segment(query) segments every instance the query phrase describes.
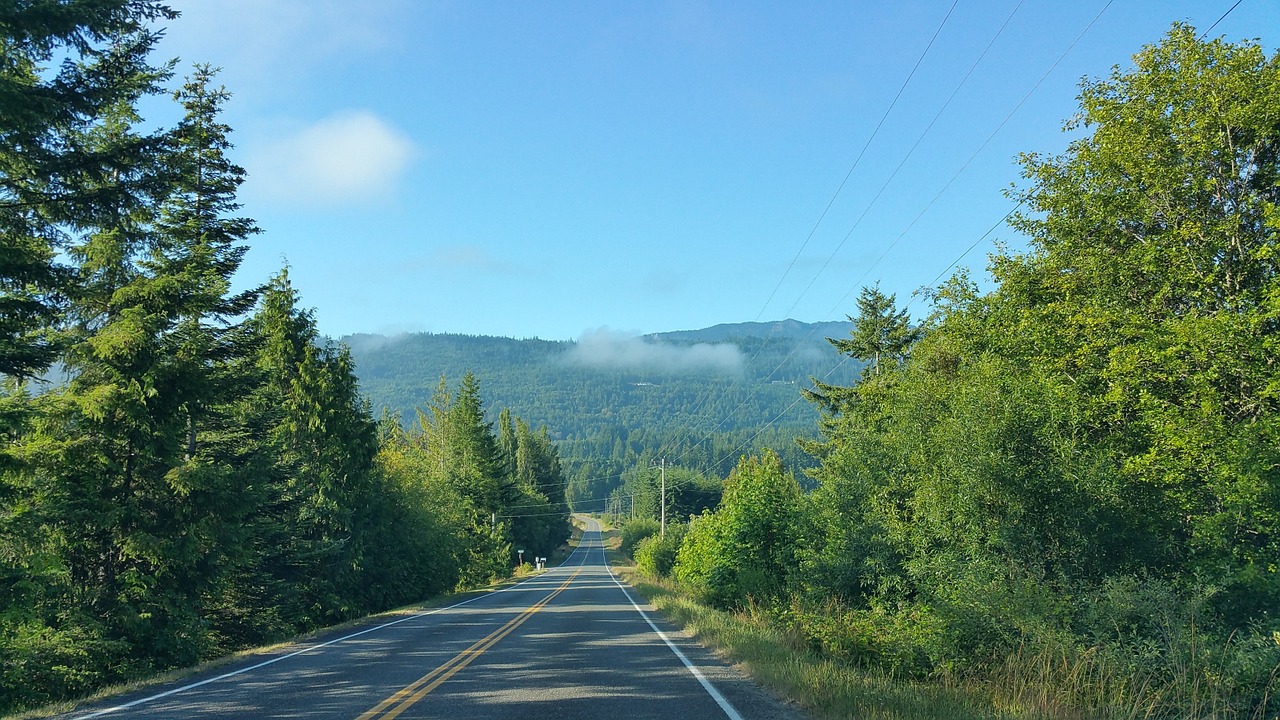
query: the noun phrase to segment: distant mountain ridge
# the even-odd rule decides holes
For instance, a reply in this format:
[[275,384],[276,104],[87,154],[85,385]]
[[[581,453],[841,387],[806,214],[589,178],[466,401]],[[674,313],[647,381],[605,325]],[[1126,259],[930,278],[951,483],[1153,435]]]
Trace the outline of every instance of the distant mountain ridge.
[[828,383],[853,384],[862,366],[843,357],[827,341],[828,337],[847,337],[850,323],[808,323],[788,321],[726,324],[698,330],[657,333],[641,337],[603,331],[570,341],[422,333],[387,336],[357,333],[340,339],[350,347],[362,390],[376,412],[388,410],[410,425],[435,392],[443,375],[453,388],[467,371],[476,375],[490,416],[506,407],[536,428],[545,425],[553,438],[561,443],[568,460],[583,461],[605,457],[626,458],[679,436],[733,435],[754,438],[765,429],[771,445],[793,446],[792,438],[816,433],[818,415],[810,403],[796,400],[814,376]]
[[807,323],[791,319],[770,322],[750,322],[718,324],[705,329],[651,333],[643,337],[667,341],[722,342],[745,338],[789,339],[799,341],[816,339],[821,340],[829,337],[842,338],[847,336],[851,328],[851,323],[847,321],[827,321],[815,323]]

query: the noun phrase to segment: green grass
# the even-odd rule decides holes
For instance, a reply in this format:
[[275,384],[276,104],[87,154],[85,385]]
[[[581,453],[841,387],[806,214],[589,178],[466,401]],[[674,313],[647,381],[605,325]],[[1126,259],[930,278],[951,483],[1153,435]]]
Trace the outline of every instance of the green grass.
[[[907,680],[876,668],[863,668],[818,656],[797,633],[779,626],[762,612],[748,610],[729,612],[708,608],[674,582],[642,575],[623,557],[615,568],[661,613],[775,693],[807,709],[818,718],[873,720],[947,720],[951,719],[1004,720],[1136,720],[1150,718],[1194,718],[1198,720],[1278,720],[1265,699],[1257,708],[1232,696],[1222,678],[1211,684],[1215,667],[1185,668],[1169,677],[1135,671],[1128,662],[1100,650],[1070,646],[1022,647],[986,672],[960,682]],[[1276,685],[1280,667],[1273,670],[1269,683]]]
[[988,695],[974,690],[900,680],[873,670],[864,670],[818,657],[807,649],[802,640],[750,612],[723,612],[698,603],[670,583],[643,577],[625,566],[617,569],[663,615],[735,664],[761,684],[820,718],[870,720],[1001,720],[1036,716],[999,709]]

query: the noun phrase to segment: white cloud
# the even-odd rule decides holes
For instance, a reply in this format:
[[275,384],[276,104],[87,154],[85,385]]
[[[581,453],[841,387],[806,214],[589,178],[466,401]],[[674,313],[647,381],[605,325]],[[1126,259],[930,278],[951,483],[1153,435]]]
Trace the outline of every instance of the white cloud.
[[486,249],[477,245],[464,244],[437,248],[430,256],[430,262],[434,265],[451,272],[458,271],[467,271],[497,274],[511,272],[517,269],[513,265],[494,256]]
[[[161,54],[177,52],[187,63],[199,61],[225,66],[234,76],[238,90],[244,82],[257,82],[267,89],[299,73],[304,73],[323,60],[382,51],[390,44],[399,43],[406,31],[405,17],[412,5],[404,0],[368,0],[357,5],[345,0],[170,0],[169,4],[183,14],[178,20],[168,24]],[[259,71],[270,67],[269,74]]]
[[416,146],[405,134],[367,110],[342,112],[307,126],[274,141],[269,149],[251,154],[246,163],[249,179],[246,189],[274,199],[306,203],[360,202],[393,193],[403,173],[418,153]]
[[483,246],[471,244],[456,244],[434,247],[421,253],[399,257],[385,258],[378,263],[377,271],[391,274],[410,275],[433,274],[447,278],[472,277],[483,275],[509,275],[529,272],[520,266],[495,255]]
[[737,374],[742,372],[745,362],[742,352],[734,345],[727,343],[684,346],[649,341],[635,334],[618,332],[603,328],[585,332],[567,354],[568,362],[587,367],[639,370],[654,370],[679,373],[692,372],[713,372],[727,374]]

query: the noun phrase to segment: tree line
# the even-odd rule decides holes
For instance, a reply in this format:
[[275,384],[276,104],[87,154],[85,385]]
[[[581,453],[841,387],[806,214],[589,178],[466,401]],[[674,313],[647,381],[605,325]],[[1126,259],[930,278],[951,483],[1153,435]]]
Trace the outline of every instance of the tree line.
[[[312,313],[301,308],[286,269],[260,287],[233,292],[231,280],[257,228],[235,201],[245,172],[228,159],[231,129],[219,118],[228,96],[208,66],[198,66],[170,93],[176,63],[152,63],[158,23],[176,19],[176,12],[150,0],[28,0],[0,9],[0,504],[0,712],[85,693],[89,690],[510,574],[517,548],[545,556],[568,535],[558,452],[546,433],[507,413],[486,423],[478,381],[468,374],[452,389],[444,378],[408,428],[397,418],[375,419],[359,392],[350,351],[319,337]],[[140,102],[167,94],[182,116],[172,127],[147,130],[137,112]]]
[[[714,336],[716,342],[736,347],[743,362],[740,374],[725,368],[664,367],[661,363],[621,367],[575,363],[575,343],[448,334],[415,333],[393,337],[354,335],[345,338],[357,362],[362,389],[376,408],[387,407],[409,418],[422,395],[431,391],[441,370],[453,375],[474,371],[496,404],[511,408],[535,423],[552,426],[555,440],[575,444],[565,458],[594,461],[610,456],[614,434],[655,432],[666,426],[689,427],[704,435],[758,429],[762,418],[775,419],[774,426],[794,434],[814,427],[818,415],[804,403],[794,405],[796,390],[810,375],[829,376],[833,382],[854,380],[857,368],[824,355],[822,336],[732,337]],[[675,333],[641,341],[675,353],[707,340],[694,333]]]
[[[743,374],[654,367],[611,368],[579,366],[570,361],[575,343],[527,339],[420,333],[395,337],[348,335],[362,390],[376,408],[386,407],[411,422],[414,408],[436,383],[439,372],[474,372],[496,405],[516,409],[532,422],[550,426],[568,477],[568,503],[576,510],[593,513],[605,509],[614,493],[634,494],[624,486],[623,474],[664,454],[676,465],[719,478],[731,471],[742,453],[768,448],[778,453],[789,468],[801,469],[809,457],[794,441],[797,436],[816,437],[819,413],[807,403],[797,403],[796,392],[813,375],[834,382],[855,380],[860,361],[823,355],[823,337],[808,338],[814,328],[795,322],[786,334],[768,334],[768,326],[730,326],[658,336],[664,347],[686,348],[699,343],[728,343],[738,348],[744,361]],[[827,323],[842,332],[847,323]]]
[[1189,26],[1179,25],[1134,57],[1134,67],[1081,83],[1079,113],[1067,126],[1080,134],[1061,155],[1024,154],[1014,226],[1030,240],[1026,252],[995,251],[989,265],[997,288],[983,294],[963,271],[927,294],[933,310],[922,326],[911,326],[891,295],[865,287],[850,338],[832,340],[837,350],[868,362],[855,385],[818,383],[806,394],[822,414],[820,439],[806,442],[817,487],[807,494],[773,453],[743,459],[725,482],[721,505],[660,537],[631,534],[641,568],[682,581],[712,604],[754,612],[788,629],[819,654],[893,675],[980,686],[1004,707],[1063,717],[1273,717],[1280,707],[1280,248],[1280,54],[1267,57],[1259,44],[1202,40]]

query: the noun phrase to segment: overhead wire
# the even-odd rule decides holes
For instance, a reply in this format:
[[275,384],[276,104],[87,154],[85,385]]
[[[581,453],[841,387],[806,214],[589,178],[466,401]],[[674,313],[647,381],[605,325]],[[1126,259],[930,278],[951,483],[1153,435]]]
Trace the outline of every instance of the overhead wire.
[[[984,48],[952,90],[949,95],[939,108],[925,128],[917,137],[913,144],[889,176],[881,185],[878,191],[864,209],[853,225],[845,235],[835,249],[834,249],[803,291],[802,291],[786,314],[788,318],[798,305],[801,300],[806,295],[850,238],[866,216],[911,157],[927,135],[929,134],[960,91],[967,83],[973,73],[987,55],[991,49],[1003,34],[1015,15],[1024,3],[1024,0],[1020,0],[1010,12],[1001,25],[993,35]],[[765,381],[772,379],[782,367],[786,365],[800,348],[811,339],[817,328],[815,327],[798,343],[793,348],[773,370],[765,377]],[[727,414],[722,419],[719,424],[712,428],[708,433],[714,433],[720,429],[727,422],[748,402],[754,397],[758,391],[760,386],[758,384],[754,389]],[[933,44],[955,7],[955,4],[953,4],[936,31],[925,49],[926,54]],[[923,52],[908,78],[908,82],[924,59],[925,54]],[[748,362],[748,364],[760,354],[769,341],[767,338],[765,341]],[[717,402],[725,397],[736,383],[736,381],[723,391],[717,399]],[[706,439],[700,441],[689,448],[682,457],[686,457]],[[895,103],[907,86],[905,81],[894,101]],[[699,413],[705,402],[695,407],[693,414]],[[790,265],[779,282],[779,286],[790,271]],[[859,278],[859,282],[864,278],[871,268],[867,268],[869,269]],[[765,306],[767,309],[768,303],[774,298],[772,293]],[[887,110],[885,114],[881,119],[881,125],[888,114]],[[800,250],[803,252],[804,247],[809,242],[807,237],[805,243]],[[870,138],[867,145],[864,145],[863,152],[865,153],[866,148],[870,142]],[[847,299],[848,295],[841,299],[841,304]],[[714,392],[714,390],[709,390],[707,398]],[[978,152],[987,145],[985,142]],[[823,218],[826,214],[826,210],[823,211]],[[794,265],[795,259],[794,257],[791,264]],[[877,124],[876,131],[881,127]],[[813,230],[817,230],[817,225],[815,225]],[[842,189],[845,182],[841,182]],[[762,315],[765,308],[762,308],[761,313]],[[858,158],[860,160],[862,156],[861,153]],[[850,175],[854,169],[851,167]],[[810,238],[814,232],[811,230]],[[836,199],[833,196],[832,203]],[[822,218],[819,218],[820,225]],[[795,407],[793,403],[790,407]],[[973,154],[976,158],[977,153]],[[1010,117],[1014,114],[1011,112]],[[777,289],[775,286],[775,294]],[[857,164],[855,161],[855,168]]]
[[[904,229],[867,268],[859,278],[858,282],[845,294],[832,310],[833,312],[844,304],[857,286],[887,255],[931,208],[937,201],[954,183],[965,170],[970,166],[973,161],[990,143],[994,138],[1007,124],[1014,114],[1016,114],[1044,82],[1079,43],[1084,36],[1091,31],[1098,21],[1108,10],[1114,4],[1114,0],[1108,0],[1089,22],[1084,29],[1080,31],[1068,46],[1042,75],[1032,87],[989,135],[979,147],[951,177],[943,187],[934,196],[929,202]],[[1003,224],[1016,212],[1021,208],[1021,202],[1017,207],[1013,208],[994,224],[981,236],[971,244],[954,259],[935,277],[932,283],[936,283],[949,271],[998,228]],[[771,427],[803,400],[803,396],[798,395],[796,399],[781,412],[776,415],[763,425],[756,429],[755,433],[744,442],[739,444],[730,454],[722,457],[715,465],[722,465],[745,448],[749,446],[757,437]],[[839,194],[847,182],[849,175],[846,175],[845,179],[837,190],[836,194],[831,200],[811,232],[802,245],[800,251],[792,260],[779,283],[774,289],[761,312],[762,315],[769,303],[771,303],[783,281],[793,268],[800,254],[810,241],[817,228],[825,217],[835,199]],[[824,380],[831,377],[834,373],[847,363],[851,358],[845,356],[832,368],[823,376]],[[710,431],[712,432],[723,426],[748,400],[743,400],[723,421]],[[1239,0],[1224,13],[1206,32],[1206,34],[1214,28],[1223,19],[1243,1]],[[831,255],[818,272],[819,276],[823,272],[828,265],[844,244],[844,239],[841,243]],[[703,442],[705,442],[705,437],[704,440],[697,443],[687,449],[681,456],[682,458],[686,457]],[[886,183],[891,182],[893,178],[901,167],[903,163],[900,163]],[[1004,25],[1001,26],[1001,30],[996,33],[997,39],[1009,21],[1007,19]],[[938,117],[935,115],[934,121],[931,122],[924,132],[927,133]],[[780,369],[783,365],[779,365],[770,375],[770,377]],[[972,66],[964,78],[967,80],[968,76],[973,72]],[[987,47],[983,52],[984,56],[992,44],[989,43]],[[919,138],[912,147],[912,152],[920,141]],[[948,98],[948,104],[954,96],[956,91],[953,91],[952,96]],[[723,398],[728,391],[727,390],[719,396]],[[981,61],[982,56],[980,56],[974,67]],[[850,233],[858,226],[856,222],[853,229],[851,228]],[[698,408],[698,410],[707,403],[703,402]],[[963,79],[957,89],[965,83]],[[1018,8],[1023,4],[1019,1]],[[851,167],[850,175],[854,169]],[[797,351],[794,348],[792,354]],[[907,157],[911,156],[909,151]],[[861,222],[861,215],[858,221]],[[792,355],[788,355],[788,360],[791,356]],[[954,9],[954,3],[951,8]],[[1018,9],[1016,6],[1014,12]],[[948,17],[951,11],[949,9]],[[946,104],[943,107],[945,110]],[[855,161],[855,168],[857,164]],[[794,309],[795,305],[791,307]],[[995,38],[991,41],[994,42]],[[807,292],[808,288],[804,291]]]
[[1202,33],[1198,39],[1202,40],[1215,28],[1243,2],[1243,0],[1238,0],[1226,11],[1206,30]]
[[811,240],[879,132],[916,73],[958,4],[958,0],[954,0],[949,9],[895,95],[862,147],[848,171],[785,270],[757,315],[756,320],[760,319]]
[[[1024,202],[1020,202],[1015,207],[999,220],[981,236],[971,244],[945,268],[934,277],[925,287],[934,287],[943,276],[953,268],[994,231],[996,228],[1005,223],[1023,206]],[[914,302],[914,297],[910,302]]]
[[[1007,27],[1023,4],[1023,0],[1020,0],[967,71],[900,161],[866,206],[837,246],[833,250],[786,313],[788,317],[795,309],[842,249],[922,142],[932,129]],[[1014,108],[1009,117],[1018,109]],[[985,147],[985,142],[978,152]]]
[[[992,234],[995,230],[1006,222],[1021,207],[1021,203],[994,224],[933,279],[931,285],[936,283],[964,257]],[[805,398],[799,394],[788,407],[760,428],[755,435],[737,446],[730,454],[723,457],[718,461],[717,465],[721,465],[750,446],[752,441]],[[851,356],[846,355],[829,371],[823,376],[822,380],[826,381],[841,367],[851,360]]]
[[[722,457],[714,464],[721,466],[749,447],[756,438],[789,412],[805,398],[800,394],[782,411],[773,417],[748,438],[733,449],[729,454]],[[931,281],[930,285],[936,284],[944,275],[1009,219],[1015,213],[1021,208],[1022,202],[1009,211],[999,220],[991,226],[962,252]],[[845,354],[840,361],[820,379],[826,381],[853,358]],[[673,489],[681,489],[682,485]]]
[[[756,318],[756,322],[762,317],[784,282],[823,222],[836,200],[840,195],[883,126],[914,77],[939,36],[954,12],[959,0],[954,0],[923,50],[922,50],[908,74],[899,87],[896,94],[887,107],[874,128],[866,140],[851,166],[823,210],[799,248],[792,258],[790,262],[758,313]],[[705,399],[696,406],[690,415],[695,416],[699,414],[716,391],[713,389],[709,389]],[[768,343],[768,338],[766,341],[747,362],[748,366],[762,352]],[[725,396],[737,383],[733,382],[725,389],[716,400],[717,402]],[[730,416],[747,401],[744,400],[738,407],[731,411]],[[723,422],[710,431],[714,432],[723,426]],[[956,87],[957,92],[963,81]],[[1023,3],[1019,0],[1018,7]],[[999,31],[1003,32],[1004,26]],[[954,91],[951,97],[955,97]],[[947,98],[949,104],[951,98]],[[1004,22],[1007,26],[1008,20]],[[996,37],[1000,36],[998,31]],[[985,49],[983,55],[987,54]],[[990,48],[990,42],[987,47]],[[995,37],[992,41],[994,44]]]
[[[1109,0],[1105,4],[1042,75],[1031,88],[976,150],[905,228],[867,268],[851,288],[835,305],[830,312],[840,309],[873,268],[877,266],[952,185],[1028,100],[1112,5],[1115,0]],[[779,415],[772,419],[759,429],[757,436],[774,423],[784,414],[800,402],[801,396]],[[984,234],[984,238],[1016,211],[1016,207]],[[847,356],[823,377],[828,377],[847,362]],[[960,255],[967,255],[977,243]],[[719,462],[724,462],[732,456],[727,456]],[[958,257],[951,266],[960,261]],[[735,452],[746,445],[742,444]]]

